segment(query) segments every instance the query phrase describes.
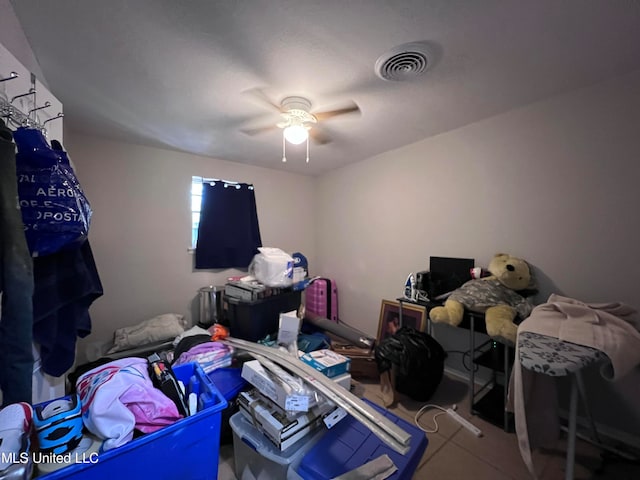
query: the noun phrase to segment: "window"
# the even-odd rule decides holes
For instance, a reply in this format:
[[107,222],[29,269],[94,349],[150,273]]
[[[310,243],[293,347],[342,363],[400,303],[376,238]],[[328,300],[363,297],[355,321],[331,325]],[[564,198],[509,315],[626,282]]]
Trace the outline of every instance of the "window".
[[191,245],[194,250],[196,248],[201,209],[202,197],[202,189],[203,179],[202,177],[192,176],[191,191],[191,215],[192,219],[191,236]]
[[191,210],[192,218],[191,233],[192,251],[195,255],[195,269],[247,268],[261,243],[253,185],[234,181],[192,176],[191,197]]

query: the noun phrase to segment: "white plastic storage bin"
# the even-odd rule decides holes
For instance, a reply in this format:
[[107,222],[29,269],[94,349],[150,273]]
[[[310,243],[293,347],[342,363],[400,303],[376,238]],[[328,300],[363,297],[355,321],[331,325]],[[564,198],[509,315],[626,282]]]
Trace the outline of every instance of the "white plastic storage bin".
[[229,422],[233,433],[233,442],[236,478],[240,480],[251,479],[279,479],[298,480],[302,478],[290,466],[298,461],[321,439],[325,432],[324,427],[304,438],[284,451],[280,451],[269,439],[252,425],[239,411],[231,417]]

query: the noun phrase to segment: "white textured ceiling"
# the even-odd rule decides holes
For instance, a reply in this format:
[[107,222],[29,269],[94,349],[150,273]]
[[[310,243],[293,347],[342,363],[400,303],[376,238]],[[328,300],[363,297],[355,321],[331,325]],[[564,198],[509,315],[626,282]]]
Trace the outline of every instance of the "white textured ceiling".
[[[524,105],[640,68],[640,2],[633,0],[387,0],[135,0],[55,0],[11,0],[51,91],[65,104],[65,122],[71,127],[109,138],[179,150],[244,163],[314,175]],[[311,163],[305,164],[303,147],[288,149],[288,163],[281,164],[282,142],[279,130],[249,137],[239,130],[277,122],[280,117],[245,91],[261,87],[276,104],[287,95],[304,95],[313,102],[313,110],[325,110],[352,100],[360,106],[361,114],[329,119],[319,127],[334,140],[326,145],[311,145]],[[413,82],[387,82],[374,74],[375,59],[397,45],[416,41],[427,42],[433,55],[427,73]]]

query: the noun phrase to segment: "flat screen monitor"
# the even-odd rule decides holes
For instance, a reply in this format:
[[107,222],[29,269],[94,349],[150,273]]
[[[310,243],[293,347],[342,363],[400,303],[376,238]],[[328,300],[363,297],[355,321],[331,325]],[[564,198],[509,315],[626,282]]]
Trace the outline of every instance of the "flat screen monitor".
[[430,280],[430,288],[428,295],[430,299],[436,300],[453,291],[472,278],[470,271],[475,265],[475,259],[431,256],[429,272]]

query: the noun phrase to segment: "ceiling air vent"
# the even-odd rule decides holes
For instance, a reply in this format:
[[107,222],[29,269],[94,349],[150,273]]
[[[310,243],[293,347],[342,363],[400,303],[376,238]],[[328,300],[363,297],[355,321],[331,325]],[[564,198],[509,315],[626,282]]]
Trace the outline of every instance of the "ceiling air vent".
[[382,79],[390,81],[405,81],[414,79],[424,73],[427,69],[429,62],[427,47],[423,44],[419,43],[407,43],[396,47],[392,49],[378,58],[375,65],[375,72]]

